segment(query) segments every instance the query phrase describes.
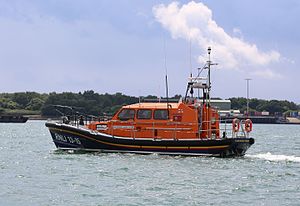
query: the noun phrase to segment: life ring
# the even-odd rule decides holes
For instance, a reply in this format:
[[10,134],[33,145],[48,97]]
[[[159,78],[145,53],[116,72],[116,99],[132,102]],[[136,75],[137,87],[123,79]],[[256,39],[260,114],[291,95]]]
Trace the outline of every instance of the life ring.
[[245,131],[248,133],[252,131],[252,125],[253,125],[251,120],[250,119],[246,119],[245,122]]
[[233,132],[238,132],[240,128],[240,120],[236,118],[234,118],[232,124],[232,128]]

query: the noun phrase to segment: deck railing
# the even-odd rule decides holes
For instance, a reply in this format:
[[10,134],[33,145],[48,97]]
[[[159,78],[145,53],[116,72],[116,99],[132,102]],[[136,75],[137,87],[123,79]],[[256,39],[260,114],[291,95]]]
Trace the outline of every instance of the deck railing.
[[[240,128],[238,132],[233,132],[232,127],[232,121],[224,120],[219,120],[207,121],[199,123],[183,122],[167,121],[169,122],[151,122],[137,121],[127,122],[122,125],[123,121],[117,120],[110,120],[111,124],[109,128],[109,132],[113,137],[115,134],[115,130],[122,128],[130,131],[130,138],[136,138],[139,131],[137,128],[137,125],[141,125],[145,126],[146,124],[146,129],[152,131],[152,138],[157,139],[157,130],[167,131],[171,131],[174,139],[177,139],[179,132],[186,131],[190,130],[192,132],[196,132],[191,129],[193,128],[199,128],[197,132],[199,139],[209,139],[232,138],[238,138],[249,137],[249,133],[246,132],[244,128],[244,120],[240,120]],[[207,123],[206,125],[212,126],[216,122],[217,125],[219,122],[219,129],[210,128],[206,129],[201,128],[203,123]],[[79,120],[75,118],[67,123],[74,126],[80,127]],[[89,120],[85,120],[84,123],[87,124],[95,120],[99,120],[99,118],[90,118]],[[201,138],[201,134],[207,133],[207,136]],[[167,125],[167,127],[160,127],[163,125]],[[219,136],[216,135],[219,130]],[[118,128],[115,127],[118,126]]]
[[[168,131],[173,132],[173,138],[177,140],[178,133],[184,131],[188,131],[195,132],[191,129],[193,126],[197,126],[198,130],[197,132],[200,139],[202,133],[211,134],[211,135],[201,139],[208,139],[231,138],[242,138],[250,136],[244,129],[244,122],[242,119],[240,128],[238,132],[233,132],[232,127],[232,123],[225,120],[216,120],[214,121],[210,121],[211,126],[213,122],[219,122],[219,129],[209,128],[211,129],[201,129],[202,123],[180,122],[138,122],[134,121],[130,122],[126,122],[123,129],[129,130],[132,138],[136,138],[138,130],[136,125],[141,125],[145,126],[146,124],[146,129],[152,131],[152,138],[157,138],[157,130]],[[108,128],[111,130],[109,132],[113,137],[116,129],[115,126],[120,126],[120,120],[114,120],[110,121],[112,125]],[[169,127],[160,127],[163,125],[167,125]],[[219,136],[216,135],[219,130]],[[210,123],[207,120],[206,123]]]

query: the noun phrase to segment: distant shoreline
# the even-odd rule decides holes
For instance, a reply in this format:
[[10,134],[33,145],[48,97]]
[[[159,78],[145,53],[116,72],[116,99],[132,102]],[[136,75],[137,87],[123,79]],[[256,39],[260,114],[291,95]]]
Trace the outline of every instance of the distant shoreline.
[[[42,94],[34,92],[1,93],[0,94],[0,115],[20,115],[29,117],[30,120],[46,120],[50,118],[56,118],[62,115],[71,115],[76,112],[78,115],[111,116],[116,112],[124,105],[128,105],[142,101],[146,101],[150,99],[158,101],[166,101],[166,99],[151,95],[140,97],[129,96],[121,93],[109,94],[108,93],[102,94],[97,93],[92,90],[77,93],[69,92]],[[270,118],[273,116],[280,117],[284,119],[287,117],[294,117],[299,118],[300,114],[300,105],[284,100],[265,100],[253,98],[249,100],[249,115],[257,117],[268,112]],[[220,108],[225,105],[226,109],[221,110],[237,110],[237,114],[242,115],[247,111],[247,99],[243,97],[233,97],[228,99],[231,102],[226,105],[219,104]],[[176,95],[168,98],[170,102],[172,100],[177,101],[183,97],[180,95]],[[211,98],[217,100],[222,100],[219,98]],[[291,123],[299,123],[294,121]]]

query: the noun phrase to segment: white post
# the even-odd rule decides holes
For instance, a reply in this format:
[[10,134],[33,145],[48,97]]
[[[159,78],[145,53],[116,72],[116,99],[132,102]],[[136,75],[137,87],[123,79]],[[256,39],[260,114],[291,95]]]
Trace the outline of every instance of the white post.
[[249,117],[249,81],[253,79],[248,78],[244,79],[247,81],[247,117]]

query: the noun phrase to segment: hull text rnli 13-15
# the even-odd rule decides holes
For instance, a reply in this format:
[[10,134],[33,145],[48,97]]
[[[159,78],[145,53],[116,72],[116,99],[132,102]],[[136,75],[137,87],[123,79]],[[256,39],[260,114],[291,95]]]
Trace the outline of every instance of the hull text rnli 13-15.
[[[48,121],[46,124],[51,134],[53,141],[58,149],[110,152],[153,153],[176,155],[198,155],[228,157],[243,156],[249,147],[254,143],[254,139],[250,135],[252,128],[252,123],[250,119],[242,120],[234,119],[229,125],[220,121],[217,109],[212,107],[210,101],[210,91],[211,87],[210,76],[210,68],[212,64],[209,58],[204,67],[200,69],[195,77],[191,76],[188,81],[186,93],[185,97],[177,102],[142,102],[130,105],[124,106],[109,120],[99,121],[91,121],[84,125],[82,120],[71,122],[67,121],[57,122]],[[202,91],[202,97],[192,97],[195,89]],[[205,77],[200,77],[201,73],[206,73]],[[208,53],[210,58],[210,47]],[[186,95],[190,92],[190,96]]]

